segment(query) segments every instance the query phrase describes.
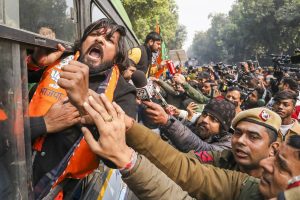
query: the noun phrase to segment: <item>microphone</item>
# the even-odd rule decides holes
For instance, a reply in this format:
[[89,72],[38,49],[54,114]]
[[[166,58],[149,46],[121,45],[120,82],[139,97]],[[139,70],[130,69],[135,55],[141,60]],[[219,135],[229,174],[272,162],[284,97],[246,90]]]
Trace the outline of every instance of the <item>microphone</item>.
[[162,96],[158,90],[158,88],[154,86],[152,81],[148,82],[144,73],[145,72],[139,71],[141,70],[136,70],[132,75],[131,79],[136,88],[137,92],[137,98],[143,101],[151,101],[151,99],[155,97],[161,100],[161,102],[160,104],[164,107],[166,107],[168,104],[164,98]]
[[161,100],[161,105],[164,107],[168,106],[168,104],[164,98],[162,96],[158,90],[158,88],[154,87],[154,92],[157,97]]
[[147,85],[147,80],[145,75],[143,71],[137,70],[132,74],[132,75],[131,79],[136,88],[137,92],[137,98],[143,101],[151,101],[152,95],[151,95],[149,87]]

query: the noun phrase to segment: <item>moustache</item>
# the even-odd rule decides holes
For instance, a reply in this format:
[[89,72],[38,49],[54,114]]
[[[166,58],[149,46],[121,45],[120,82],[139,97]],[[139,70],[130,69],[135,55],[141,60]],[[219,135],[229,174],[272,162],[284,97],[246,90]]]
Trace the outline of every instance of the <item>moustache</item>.
[[206,129],[207,129],[207,123],[203,122],[199,122],[201,123],[197,124],[197,127],[202,127]]
[[104,53],[104,51],[102,47],[99,43],[95,43],[93,44],[92,44],[84,54],[83,56],[82,54],[82,58],[86,56],[86,55],[91,53],[93,51],[97,52],[98,53],[99,53],[100,58],[103,59]]

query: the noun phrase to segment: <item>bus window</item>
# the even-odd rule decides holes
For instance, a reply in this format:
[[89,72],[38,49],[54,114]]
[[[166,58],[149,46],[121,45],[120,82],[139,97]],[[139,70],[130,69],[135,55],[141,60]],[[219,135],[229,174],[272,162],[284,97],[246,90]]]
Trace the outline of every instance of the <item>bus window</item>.
[[18,28],[19,26],[19,13],[15,11],[19,9],[19,0],[0,0],[0,23],[3,23],[11,27]]
[[47,38],[54,38],[70,42],[74,42],[78,38],[77,21],[75,1],[73,0],[49,0],[45,1],[27,0],[21,0],[20,3],[20,28],[40,34],[50,36]]
[[102,10],[100,10],[98,6],[94,3],[92,3],[91,6],[91,18],[92,22],[96,21],[102,18],[107,18],[107,17]]

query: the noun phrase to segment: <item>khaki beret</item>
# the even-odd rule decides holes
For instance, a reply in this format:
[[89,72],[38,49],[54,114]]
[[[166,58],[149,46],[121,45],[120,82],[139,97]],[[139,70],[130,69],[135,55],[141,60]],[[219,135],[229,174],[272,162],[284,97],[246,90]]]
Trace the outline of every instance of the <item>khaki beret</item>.
[[276,113],[267,108],[263,107],[258,107],[260,108],[255,108],[246,110],[239,113],[236,116],[233,120],[232,123],[232,127],[235,128],[239,121],[247,121],[255,123],[269,128],[277,132],[278,132],[281,125],[282,120],[281,120],[280,116]]

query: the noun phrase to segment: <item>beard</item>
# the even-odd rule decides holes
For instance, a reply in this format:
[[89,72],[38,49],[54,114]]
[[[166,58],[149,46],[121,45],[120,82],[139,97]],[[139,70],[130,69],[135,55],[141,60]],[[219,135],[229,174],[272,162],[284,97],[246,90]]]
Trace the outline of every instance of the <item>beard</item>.
[[209,130],[206,128],[205,123],[201,122],[198,124],[196,124],[196,126],[193,131],[195,134],[203,140],[205,140],[209,138],[211,136]]
[[159,49],[154,49],[154,45],[150,45],[150,48],[151,52],[157,54],[159,51]]
[[250,109],[258,107],[258,103],[257,102],[249,101],[249,100],[245,102],[245,105],[246,109]]
[[84,63],[87,64],[89,67],[89,74],[91,75],[98,74],[107,70],[111,68],[114,64],[114,62],[112,61],[108,61],[104,62],[98,65],[94,65],[93,63]]

